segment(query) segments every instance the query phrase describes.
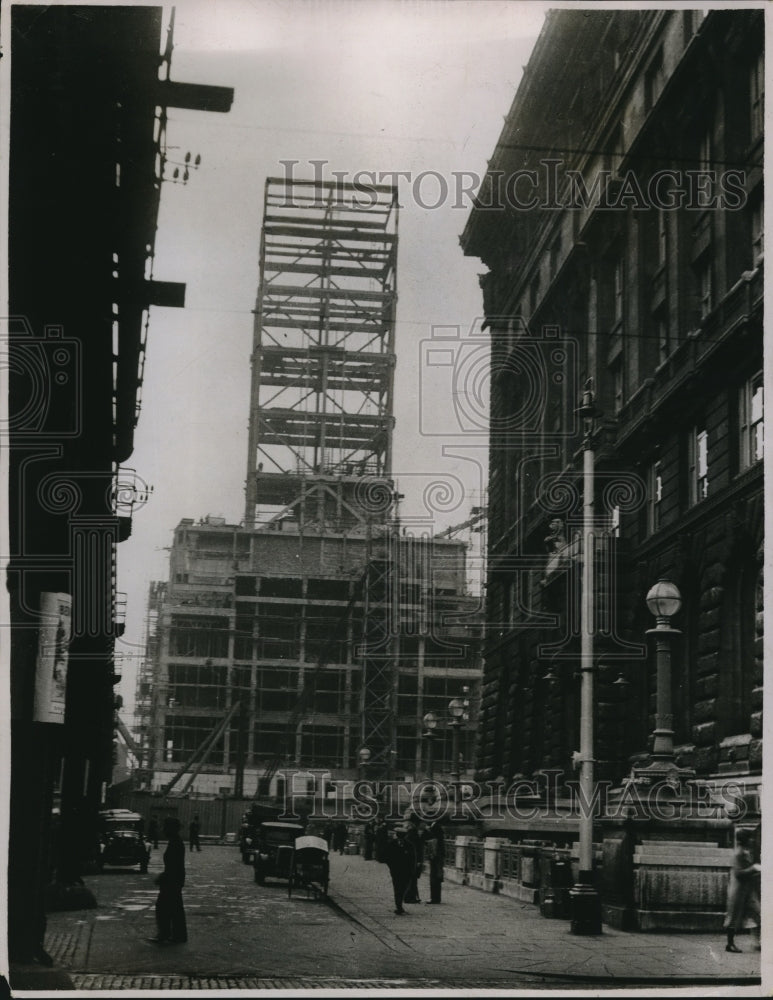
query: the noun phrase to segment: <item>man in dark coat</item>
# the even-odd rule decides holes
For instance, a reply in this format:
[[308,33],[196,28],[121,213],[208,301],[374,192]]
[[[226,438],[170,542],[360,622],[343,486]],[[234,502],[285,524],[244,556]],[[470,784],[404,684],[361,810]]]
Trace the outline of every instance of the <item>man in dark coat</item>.
[[445,851],[443,826],[439,820],[435,820],[423,835],[424,847],[424,858],[428,865],[430,892],[430,899],[427,904],[439,904],[441,900],[441,892],[444,873],[444,859]]
[[416,814],[412,814],[408,821],[408,828],[405,838],[414,851],[415,861],[414,868],[408,889],[405,896],[405,903],[421,903],[418,888],[418,878],[422,870],[423,858],[423,844],[420,829],[420,820]]
[[386,862],[386,853],[388,841],[388,830],[387,825],[383,817],[378,817],[375,824],[374,837],[375,860],[382,863]]
[[416,867],[416,855],[413,847],[408,841],[405,829],[398,829],[393,836],[389,837],[385,849],[385,860],[388,866],[392,882],[395,906],[395,914],[402,915],[406,912],[403,907],[412,876]]
[[155,908],[158,936],[152,941],[159,944],[187,942],[187,926],[182,897],[182,890],[185,880],[185,846],[180,833],[180,822],[172,817],[164,820],[164,834],[169,840],[163,856],[164,870],[156,880],[159,890]]

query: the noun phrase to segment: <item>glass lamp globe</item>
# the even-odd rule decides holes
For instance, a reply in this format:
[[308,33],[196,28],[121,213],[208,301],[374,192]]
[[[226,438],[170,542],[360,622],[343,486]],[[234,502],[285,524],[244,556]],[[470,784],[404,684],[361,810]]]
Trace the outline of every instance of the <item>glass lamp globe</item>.
[[450,701],[447,709],[454,720],[460,720],[465,710],[463,701],[460,699],[456,698]]
[[437,719],[433,712],[427,712],[423,717],[423,723],[426,729],[430,730],[434,730],[437,726]]
[[658,618],[669,618],[678,613],[682,605],[681,595],[676,585],[667,580],[659,580],[650,590],[646,597],[646,603],[651,613]]
[[359,759],[361,763],[367,763],[371,757],[371,753],[370,749],[366,747],[362,747],[359,751]]

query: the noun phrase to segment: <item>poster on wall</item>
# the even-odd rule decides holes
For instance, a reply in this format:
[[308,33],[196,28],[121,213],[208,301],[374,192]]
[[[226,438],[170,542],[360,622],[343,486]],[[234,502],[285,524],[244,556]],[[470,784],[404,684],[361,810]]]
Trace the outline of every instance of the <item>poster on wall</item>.
[[63,593],[42,592],[41,597],[41,619],[36,667],[33,721],[64,724],[65,710],[65,700],[69,645],[71,634],[71,595]]

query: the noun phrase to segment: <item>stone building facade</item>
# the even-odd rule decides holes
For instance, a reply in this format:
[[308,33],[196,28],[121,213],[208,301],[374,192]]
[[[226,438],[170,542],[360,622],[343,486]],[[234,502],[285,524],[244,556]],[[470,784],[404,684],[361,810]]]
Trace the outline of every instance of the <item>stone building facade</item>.
[[673,646],[673,723],[677,760],[711,783],[732,778],[755,799],[762,767],[763,599],[763,157],[764,27],[762,11],[619,10],[575,11],[550,11],[513,103],[461,240],[465,252],[487,265],[481,284],[492,350],[487,621],[478,761],[481,776],[510,778],[554,767],[573,778],[572,753],[579,747],[579,574],[582,503],[582,429],[576,412],[584,389],[592,390],[600,413],[594,422],[596,571],[596,774],[616,782],[647,757],[654,724],[656,680],[646,593],[663,576],[678,584],[684,605],[671,624],[683,633]]

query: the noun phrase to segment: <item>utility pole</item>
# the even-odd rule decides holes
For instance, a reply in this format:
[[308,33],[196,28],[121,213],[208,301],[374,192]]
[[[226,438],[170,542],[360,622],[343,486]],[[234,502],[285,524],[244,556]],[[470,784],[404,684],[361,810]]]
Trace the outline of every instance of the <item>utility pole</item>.
[[593,884],[593,830],[595,805],[594,790],[594,647],[595,625],[594,560],[594,479],[595,457],[592,437],[594,420],[599,414],[595,407],[591,379],[587,379],[583,393],[582,404],[577,411],[584,424],[583,455],[583,524],[580,669],[581,673],[581,709],[579,762],[580,766],[579,839],[579,869],[578,882],[569,893],[572,904],[571,932],[575,934],[601,934],[601,899]]

